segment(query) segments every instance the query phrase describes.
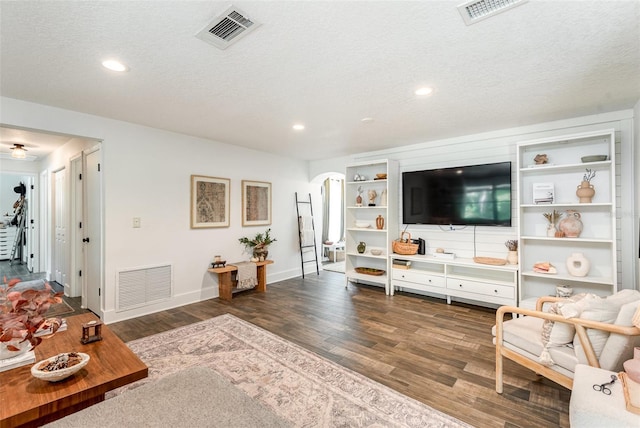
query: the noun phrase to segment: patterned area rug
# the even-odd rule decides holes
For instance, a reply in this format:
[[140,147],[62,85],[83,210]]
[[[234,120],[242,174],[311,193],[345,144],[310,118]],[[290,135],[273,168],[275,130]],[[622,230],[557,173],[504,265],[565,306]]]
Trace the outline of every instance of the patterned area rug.
[[319,356],[252,324],[228,314],[131,342],[127,344],[149,367],[149,377],[107,394],[108,398],[192,366],[200,365],[212,368],[241,390],[296,426],[303,427],[469,427],[465,423],[445,414]]

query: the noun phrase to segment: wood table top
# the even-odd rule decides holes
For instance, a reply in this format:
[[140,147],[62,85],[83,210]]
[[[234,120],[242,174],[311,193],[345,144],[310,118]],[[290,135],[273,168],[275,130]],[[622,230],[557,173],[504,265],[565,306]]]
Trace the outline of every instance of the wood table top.
[[93,314],[89,313],[67,317],[67,330],[55,334],[52,338],[44,339],[40,345],[35,348],[36,362],[64,352],[81,352],[90,355],[90,360],[86,366],[77,373],[66,379],[59,382],[49,382],[33,377],[30,372],[32,364],[0,373],[0,427],[13,427],[33,421],[51,413],[55,413],[65,408],[77,406],[84,402],[94,400],[100,401],[108,391],[144,378],[148,376],[148,367],[104,324],[101,329],[102,341],[85,344],[81,344],[82,332],[82,324],[99,319]]
[[[208,269],[209,272],[219,273],[232,272],[237,270],[237,266],[232,263],[228,263],[225,267],[211,268]],[[272,260],[263,260],[265,261],[252,262],[255,263],[257,267],[258,266],[264,266],[269,264],[273,264],[275,262]],[[237,263],[239,262],[235,262],[233,263]]]

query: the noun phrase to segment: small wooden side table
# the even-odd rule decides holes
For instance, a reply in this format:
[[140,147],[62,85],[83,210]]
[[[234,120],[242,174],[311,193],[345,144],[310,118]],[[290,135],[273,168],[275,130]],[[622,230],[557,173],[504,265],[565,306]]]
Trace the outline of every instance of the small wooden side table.
[[[217,273],[218,277],[219,295],[220,299],[230,301],[232,300],[234,287],[232,279],[232,272],[238,271],[238,267],[231,264],[226,265],[228,266],[215,268],[209,268],[207,272]],[[258,292],[266,292],[266,265],[274,263],[272,259],[263,261],[255,262],[257,266],[257,277],[258,283],[255,289]]]

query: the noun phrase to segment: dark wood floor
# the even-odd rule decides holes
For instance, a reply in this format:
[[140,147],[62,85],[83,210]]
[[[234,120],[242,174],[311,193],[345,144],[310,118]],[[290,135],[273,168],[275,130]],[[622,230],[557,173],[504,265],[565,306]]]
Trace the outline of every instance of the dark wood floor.
[[426,298],[402,293],[387,297],[382,288],[351,284],[345,289],[343,274],[322,271],[319,277],[314,274],[269,285],[267,293],[244,292],[228,302],[215,299],[109,325],[125,342],[228,313],[248,321],[361,374],[477,427],[568,427],[569,391],[509,361],[505,361],[505,393],[499,396],[494,389],[494,371],[495,352],[490,329],[495,323],[495,310],[460,304],[446,305],[443,300]]

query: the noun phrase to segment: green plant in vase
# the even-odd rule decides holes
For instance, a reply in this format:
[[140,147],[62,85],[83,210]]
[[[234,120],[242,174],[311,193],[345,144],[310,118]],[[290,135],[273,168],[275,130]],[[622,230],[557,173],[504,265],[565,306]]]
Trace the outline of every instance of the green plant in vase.
[[239,242],[245,246],[246,252],[252,254],[253,258],[260,260],[266,260],[268,255],[268,248],[270,244],[277,241],[277,239],[270,236],[271,229],[269,228],[263,233],[258,233],[252,238],[245,237],[239,238]]

